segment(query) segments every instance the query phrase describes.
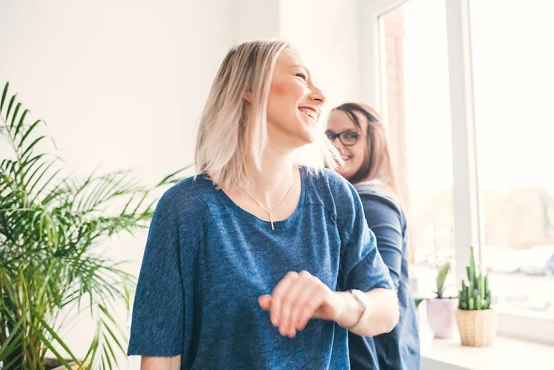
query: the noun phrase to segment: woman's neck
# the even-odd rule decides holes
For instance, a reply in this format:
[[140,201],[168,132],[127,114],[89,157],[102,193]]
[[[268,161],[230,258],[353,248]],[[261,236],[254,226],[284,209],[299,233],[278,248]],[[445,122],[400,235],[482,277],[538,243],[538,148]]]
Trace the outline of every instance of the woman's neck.
[[280,153],[267,147],[260,159],[259,163],[256,165],[252,157],[247,162],[248,184],[244,189],[259,202],[270,207],[279,204],[283,199],[296,178],[297,171],[292,159],[291,153]]

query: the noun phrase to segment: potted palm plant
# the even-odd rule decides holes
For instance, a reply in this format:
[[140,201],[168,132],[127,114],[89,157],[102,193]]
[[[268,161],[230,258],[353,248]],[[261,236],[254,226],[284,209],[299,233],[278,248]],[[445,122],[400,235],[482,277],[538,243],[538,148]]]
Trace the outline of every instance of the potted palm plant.
[[459,293],[459,304],[456,313],[456,320],[461,339],[462,345],[480,347],[491,346],[494,342],[498,324],[498,316],[496,311],[491,307],[492,297],[489,285],[488,275],[481,272],[478,274],[475,262],[473,246],[471,247],[470,254],[470,264],[466,267],[467,275],[467,283],[462,280],[462,287]]
[[[169,175],[153,186],[141,186],[129,171],[122,171],[101,175],[93,174],[85,178],[78,178],[68,175],[65,164],[57,155],[48,135],[42,133],[46,125],[40,120],[28,123],[29,111],[16,101],[16,96],[8,96],[9,84],[6,84],[0,99],[0,222],[0,366],[3,370],[20,369],[47,369],[59,366],[69,369],[106,369],[119,368],[117,361],[119,353],[125,355],[126,339],[112,310],[113,303],[123,301],[129,309],[130,298],[135,284],[135,278],[125,271],[120,263],[112,261],[104,256],[105,244],[113,236],[146,228],[153,214],[156,194],[177,181],[182,170]],[[84,357],[78,358],[73,354],[70,343],[65,343],[59,331],[67,321],[62,312],[77,311],[91,316],[96,323],[96,331],[90,339],[90,348]],[[51,355],[55,361],[46,359]]]
[[439,269],[436,280],[436,286],[435,297],[426,300],[426,305],[428,322],[435,338],[452,338],[456,333],[456,328],[455,313],[457,305],[457,301],[455,297],[449,297],[445,295],[446,289],[446,281],[452,264],[448,262]]

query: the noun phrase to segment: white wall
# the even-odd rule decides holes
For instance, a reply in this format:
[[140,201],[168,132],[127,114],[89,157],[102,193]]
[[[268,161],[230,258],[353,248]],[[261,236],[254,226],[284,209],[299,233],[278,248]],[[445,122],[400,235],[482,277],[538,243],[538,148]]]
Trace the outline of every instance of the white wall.
[[281,0],[280,14],[281,18],[281,34],[283,38],[291,42],[294,47],[298,49],[317,76],[321,87],[327,99],[323,112],[322,119],[326,119],[329,110],[347,101],[358,101],[361,94],[360,75],[358,22],[359,16],[359,5],[357,0]]
[[[329,109],[347,100],[356,100],[360,96],[357,23],[358,0],[205,0],[199,1],[159,0],[155,2],[143,0],[79,2],[68,0],[35,1],[27,0],[1,0],[0,5],[0,86],[10,80],[12,93],[19,92],[19,98],[32,112],[32,118],[44,118],[64,157],[78,174],[85,175],[100,165],[100,171],[135,169],[147,183],[156,181],[169,172],[192,162],[198,120],[214,76],[225,53],[232,44],[250,39],[271,37],[288,39],[305,57],[317,74],[328,100],[321,120],[326,120]],[[131,260],[130,270],[137,272],[143,252],[145,233],[113,241],[114,258]],[[66,337],[74,346],[78,355],[84,354],[93,327],[85,320],[67,332]]]
[[233,12],[235,19],[235,41],[238,43],[254,39],[275,38],[279,38],[280,34],[280,16],[279,12],[281,0],[234,0],[234,7]]
[[[12,93],[19,93],[19,98],[32,112],[33,118],[44,118],[64,157],[77,174],[86,175],[99,165],[101,172],[128,168],[136,170],[146,183],[153,183],[174,170],[192,162],[198,119],[220,61],[234,41],[234,26],[231,14],[232,0],[201,1],[157,0],[110,1],[106,0],[88,2],[68,0],[35,1],[1,0],[0,5],[0,85],[10,81]],[[134,260],[129,269],[137,272],[144,247],[145,232],[133,237],[112,241],[115,258]],[[67,332],[66,337],[78,354],[83,356],[93,329],[91,323],[84,320]]]
[[21,100],[38,116],[47,120],[54,135],[70,161],[85,173],[100,162],[107,169],[126,167],[136,168],[145,176],[154,179],[176,167],[192,162],[195,131],[201,109],[220,61],[233,41],[231,10],[231,0],[195,1],[162,0],[154,2],[145,0],[78,2],[69,0],[39,1],[4,0],[0,4],[0,81],[10,80],[13,91],[19,92]]

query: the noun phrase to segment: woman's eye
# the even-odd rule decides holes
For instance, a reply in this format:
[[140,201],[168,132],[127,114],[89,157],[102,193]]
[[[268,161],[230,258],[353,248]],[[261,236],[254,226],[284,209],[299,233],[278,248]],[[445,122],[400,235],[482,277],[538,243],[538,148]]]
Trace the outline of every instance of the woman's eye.
[[358,133],[346,133],[345,135],[347,139],[354,139],[358,137]]
[[297,73],[296,76],[301,78],[306,81],[307,78],[305,74],[301,73]]

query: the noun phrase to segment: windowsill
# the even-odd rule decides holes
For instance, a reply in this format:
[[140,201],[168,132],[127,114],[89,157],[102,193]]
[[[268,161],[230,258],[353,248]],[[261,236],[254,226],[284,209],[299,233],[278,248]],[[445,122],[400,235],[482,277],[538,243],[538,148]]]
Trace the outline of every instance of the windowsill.
[[516,339],[498,336],[493,346],[480,348],[462,346],[459,337],[451,339],[434,339],[431,332],[425,329],[420,331],[421,353],[421,370],[474,370],[535,369],[550,368],[554,362],[554,346]]

